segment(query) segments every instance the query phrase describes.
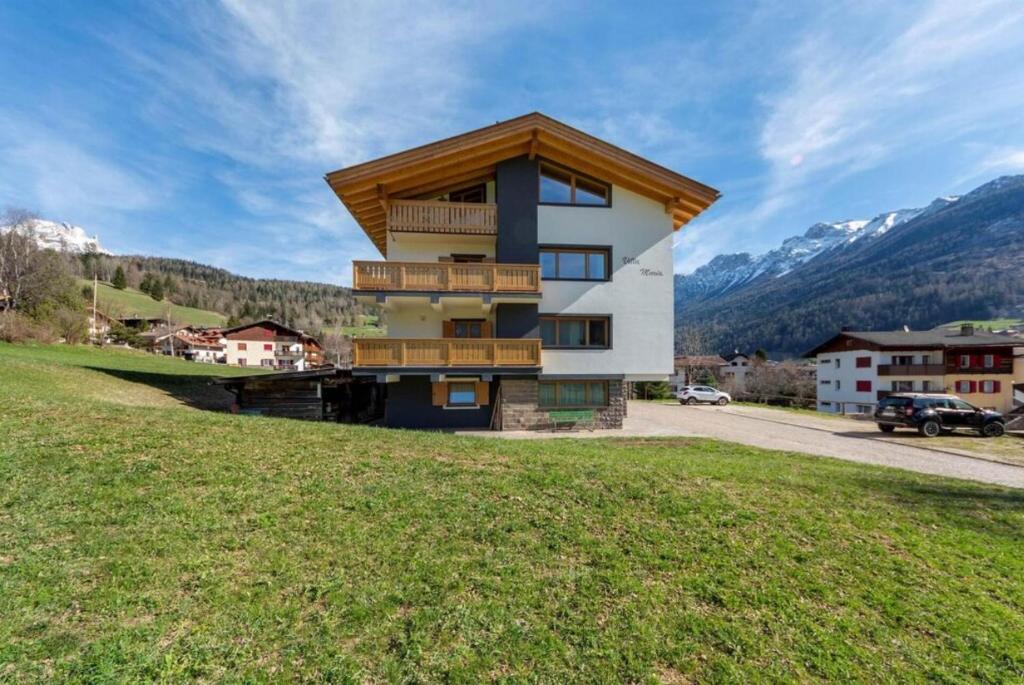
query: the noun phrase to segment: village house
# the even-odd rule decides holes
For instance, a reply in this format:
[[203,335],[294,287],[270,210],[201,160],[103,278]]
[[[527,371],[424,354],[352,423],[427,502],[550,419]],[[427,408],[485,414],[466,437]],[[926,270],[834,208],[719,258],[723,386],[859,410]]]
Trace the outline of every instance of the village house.
[[256,367],[279,370],[301,371],[317,367],[323,364],[324,358],[322,346],[316,339],[300,331],[271,320],[263,320],[226,329],[222,332],[225,343],[225,353],[226,363],[233,366]]
[[534,113],[327,174],[328,183],[385,259],[354,262],[353,289],[358,301],[376,305],[388,313],[388,338],[355,339],[352,372],[387,383],[386,422],[390,426],[541,429],[567,418],[603,427],[620,427],[626,410],[625,384],[630,381],[665,381],[673,372],[673,233],[717,200],[718,191],[538,113]]
[[728,364],[720,355],[684,355],[674,357],[674,373],[669,380],[670,389],[675,393],[680,391],[686,386],[696,384],[707,384],[718,385],[722,379],[721,370]]
[[1024,344],[1018,339],[1003,335],[977,331],[969,324],[953,330],[864,332],[842,331],[806,354],[817,359],[817,407],[819,411],[838,413],[871,413],[880,399],[893,392],[926,392],[955,394],[975,406],[1009,412],[1024,405]]
[[725,363],[719,370],[719,375],[721,379],[723,388],[730,393],[746,393],[746,383],[747,375],[751,369],[751,357],[736,350],[734,352],[723,357]]

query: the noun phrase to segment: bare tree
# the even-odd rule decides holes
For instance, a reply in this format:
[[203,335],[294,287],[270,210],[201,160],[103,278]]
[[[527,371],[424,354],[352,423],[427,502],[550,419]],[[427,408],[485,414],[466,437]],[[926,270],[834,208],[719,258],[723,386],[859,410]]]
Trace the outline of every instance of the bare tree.
[[24,291],[31,277],[35,255],[39,248],[33,236],[35,216],[26,210],[8,208],[0,218],[2,229],[0,233],[0,297],[4,300],[6,308],[15,309],[20,305]]
[[677,368],[677,373],[683,373],[687,382],[693,382],[693,378],[697,375],[707,372],[714,372],[708,368],[706,361],[700,359],[713,355],[710,339],[705,329],[698,326],[690,326],[683,329],[676,334],[676,354],[684,359],[683,365]]
[[342,368],[346,368],[351,366],[352,356],[352,342],[350,337],[343,334],[340,329],[332,329],[323,332],[321,338],[324,348],[325,360],[333,363]]

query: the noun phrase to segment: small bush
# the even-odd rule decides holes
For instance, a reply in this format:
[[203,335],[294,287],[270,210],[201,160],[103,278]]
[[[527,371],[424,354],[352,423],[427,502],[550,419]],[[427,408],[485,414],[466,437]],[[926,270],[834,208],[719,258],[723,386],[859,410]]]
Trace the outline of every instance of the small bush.
[[0,341],[10,343],[18,343],[35,342],[50,343],[55,342],[58,336],[50,326],[36,321],[15,311],[0,311]]

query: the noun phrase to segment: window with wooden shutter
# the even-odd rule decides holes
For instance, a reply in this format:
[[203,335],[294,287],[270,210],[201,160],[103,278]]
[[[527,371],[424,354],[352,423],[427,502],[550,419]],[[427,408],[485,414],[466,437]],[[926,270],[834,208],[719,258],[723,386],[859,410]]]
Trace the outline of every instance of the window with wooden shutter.
[[1001,381],[995,380],[997,381],[993,381],[994,388],[992,392],[997,393],[1001,392]]
[[869,356],[856,357],[856,368],[871,368],[871,357]]
[[872,389],[872,382],[869,380],[857,380],[856,383],[856,390],[859,392],[870,392]]

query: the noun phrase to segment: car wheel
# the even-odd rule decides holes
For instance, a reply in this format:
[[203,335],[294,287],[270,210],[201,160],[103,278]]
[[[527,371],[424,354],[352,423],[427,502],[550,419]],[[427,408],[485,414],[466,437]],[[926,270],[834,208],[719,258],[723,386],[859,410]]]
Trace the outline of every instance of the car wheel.
[[878,424],[879,430],[885,433],[890,433],[894,431],[895,427],[891,425],[882,424]]
[[685,405],[686,404],[686,400],[680,399],[679,398],[679,402],[681,405]]
[[1003,424],[997,421],[992,421],[984,426],[980,432],[982,436],[991,438],[1000,437],[1005,433],[1005,428]]
[[724,406],[728,404],[729,400],[724,397],[720,397],[716,402],[716,404],[720,406]]
[[698,402],[696,398],[692,397],[691,397],[686,400],[686,404],[689,405],[696,405]]
[[933,420],[927,420],[919,427],[919,431],[923,436],[931,438],[939,436],[941,432],[941,427],[939,423]]

